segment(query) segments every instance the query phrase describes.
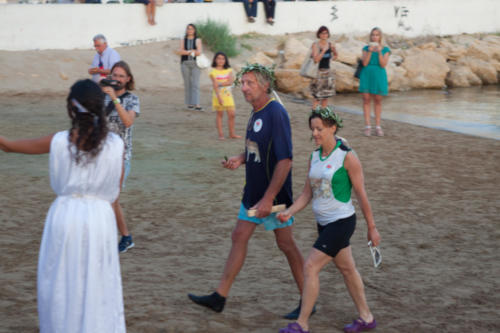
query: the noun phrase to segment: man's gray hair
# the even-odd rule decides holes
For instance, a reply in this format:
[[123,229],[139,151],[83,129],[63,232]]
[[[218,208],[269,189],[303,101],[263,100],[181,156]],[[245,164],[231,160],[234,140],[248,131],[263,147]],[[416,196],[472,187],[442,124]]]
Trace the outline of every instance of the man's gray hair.
[[107,43],[107,41],[104,35],[102,34],[98,34],[94,36],[93,39],[94,42],[98,40],[100,40],[105,43]]
[[254,73],[254,74],[259,85],[263,88],[267,88],[266,92],[269,94],[271,93],[273,88],[272,85],[270,78],[264,75],[260,72],[256,70],[251,72]]

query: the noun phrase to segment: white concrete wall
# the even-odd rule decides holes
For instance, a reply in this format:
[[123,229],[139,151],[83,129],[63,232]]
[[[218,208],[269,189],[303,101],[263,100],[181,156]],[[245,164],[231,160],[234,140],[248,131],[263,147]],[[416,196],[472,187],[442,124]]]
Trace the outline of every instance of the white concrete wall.
[[281,34],[315,30],[321,25],[327,25],[334,34],[367,34],[372,27],[378,26],[386,33],[413,37],[421,35],[442,35],[484,32],[500,32],[500,0],[382,0],[374,1],[277,2],[276,10],[276,22],[274,26],[266,25],[263,7],[259,2],[257,22],[247,23],[242,3],[167,3],[157,9],[157,26],[147,25],[144,4],[52,4],[38,5],[16,4],[0,5],[0,50],[63,49],[92,48],[92,36],[103,32],[112,47],[143,43],[182,37],[186,24],[209,18],[228,23],[232,32],[237,35],[252,32],[267,34]]

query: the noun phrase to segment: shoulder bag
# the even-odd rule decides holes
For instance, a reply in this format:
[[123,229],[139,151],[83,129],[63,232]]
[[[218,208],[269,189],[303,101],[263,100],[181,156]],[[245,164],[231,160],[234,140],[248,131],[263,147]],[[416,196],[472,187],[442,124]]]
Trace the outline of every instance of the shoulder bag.
[[361,72],[364,66],[363,67],[363,63],[362,59],[358,59],[357,66],[356,71],[355,69],[354,77],[359,79],[360,77]]
[[301,76],[312,79],[316,79],[318,74],[318,68],[319,64],[314,62],[313,58],[312,57],[312,45],[301,67],[300,72],[299,72]]
[[203,69],[208,68],[211,64],[210,60],[202,53],[198,56],[196,56],[196,64],[198,68]]

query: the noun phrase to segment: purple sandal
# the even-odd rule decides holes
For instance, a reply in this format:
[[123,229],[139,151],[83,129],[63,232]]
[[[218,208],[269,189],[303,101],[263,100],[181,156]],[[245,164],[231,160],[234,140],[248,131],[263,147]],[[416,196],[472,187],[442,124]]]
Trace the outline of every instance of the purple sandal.
[[358,332],[367,331],[376,328],[377,325],[375,319],[370,323],[365,322],[362,318],[359,318],[355,320],[350,324],[344,326],[344,332],[349,333],[354,333]]
[[294,322],[295,323],[291,323],[285,328],[283,328],[279,330],[279,333],[309,333],[309,331],[304,331],[300,325],[298,323]]

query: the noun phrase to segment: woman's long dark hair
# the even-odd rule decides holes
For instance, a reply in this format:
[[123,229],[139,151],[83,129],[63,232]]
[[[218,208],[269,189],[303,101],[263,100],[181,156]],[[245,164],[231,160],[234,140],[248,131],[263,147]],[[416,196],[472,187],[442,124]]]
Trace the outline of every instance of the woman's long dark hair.
[[78,81],[70,88],[70,92],[67,98],[67,108],[68,114],[71,120],[71,128],[69,131],[69,141],[73,142],[76,129],[77,135],[75,143],[77,153],[72,156],[78,164],[82,159],[87,162],[96,157],[102,147],[101,143],[106,137],[108,133],[107,121],[104,112],[104,94],[99,86],[93,81],[87,79]]

